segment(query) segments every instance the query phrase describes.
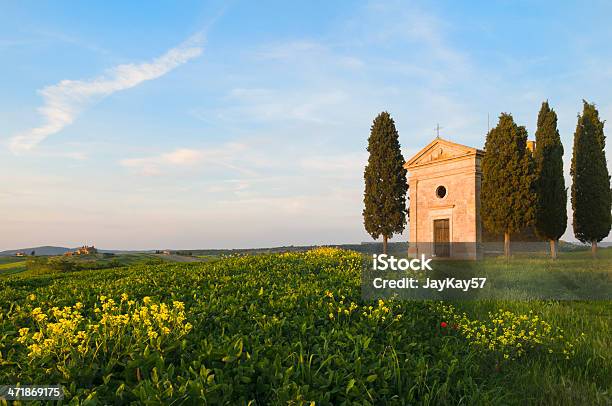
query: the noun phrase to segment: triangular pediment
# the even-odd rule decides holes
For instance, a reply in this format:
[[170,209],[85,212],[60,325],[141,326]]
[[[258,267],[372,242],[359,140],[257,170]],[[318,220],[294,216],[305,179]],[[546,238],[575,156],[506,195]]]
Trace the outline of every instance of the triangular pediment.
[[407,169],[413,167],[445,160],[473,155],[483,152],[478,149],[459,144],[440,138],[436,138],[405,163],[404,167]]

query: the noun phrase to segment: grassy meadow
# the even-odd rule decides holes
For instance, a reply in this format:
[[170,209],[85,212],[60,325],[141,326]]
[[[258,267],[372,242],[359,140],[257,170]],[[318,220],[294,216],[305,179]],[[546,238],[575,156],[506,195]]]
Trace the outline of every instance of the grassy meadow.
[[[466,301],[459,302],[362,300],[360,281],[362,255],[349,251],[327,248],[299,252],[207,258],[205,262],[171,263],[150,256],[98,259],[76,266],[40,262],[20,272],[0,275],[0,383],[63,383],[66,403],[117,404],[135,402],[154,404],[382,404],[546,404],[606,405],[611,403],[612,359],[609,336],[612,307],[608,301]],[[550,260],[542,258],[515,258],[509,267],[540,269],[550,268]],[[612,270],[612,250],[606,248],[593,263],[598,270]],[[569,266],[584,252],[566,253],[555,266]]]
[[8,275],[17,273],[27,270],[25,258],[19,257],[0,257],[0,276],[4,275]]

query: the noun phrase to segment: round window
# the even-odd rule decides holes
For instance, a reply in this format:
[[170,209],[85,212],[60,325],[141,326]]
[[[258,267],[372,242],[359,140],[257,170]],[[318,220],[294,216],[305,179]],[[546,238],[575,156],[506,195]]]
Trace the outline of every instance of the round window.
[[443,186],[438,186],[436,190],[436,196],[441,199],[445,197],[447,192],[446,188]]

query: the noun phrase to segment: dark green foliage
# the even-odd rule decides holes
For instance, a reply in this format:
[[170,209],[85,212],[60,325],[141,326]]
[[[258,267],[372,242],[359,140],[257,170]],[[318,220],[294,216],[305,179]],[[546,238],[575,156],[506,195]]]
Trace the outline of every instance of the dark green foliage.
[[404,229],[406,222],[406,196],[407,188],[406,171],[403,167],[404,159],[401,152],[398,134],[393,120],[388,112],[383,112],[376,117],[371,128],[371,132],[368,143],[369,160],[364,172],[365,186],[364,200],[365,206],[363,213],[365,230],[375,239],[382,236],[384,241],[395,233],[401,233]]
[[574,138],[574,143],[571,167],[572,184],[571,197],[573,212],[573,227],[576,238],[583,242],[599,242],[610,233],[612,220],[611,216],[612,194],[610,188],[610,178],[606,162],[605,149],[604,122],[600,120],[598,112],[594,105],[583,100],[583,113],[579,116]]
[[563,173],[563,148],[557,126],[557,116],[554,110],[550,108],[548,102],[544,102],[539,113],[536,134],[536,147],[534,156],[535,166],[535,179],[536,201],[535,221],[536,231],[539,236],[548,240],[558,240],[565,231],[567,224],[567,196]]
[[533,174],[533,159],[526,145],[527,141],[527,131],[524,126],[517,126],[510,114],[502,113],[497,126],[489,131],[485,146],[485,155],[482,161],[482,169],[483,177],[481,191],[481,207],[483,224],[490,231],[496,233],[517,233],[533,222],[534,212]]

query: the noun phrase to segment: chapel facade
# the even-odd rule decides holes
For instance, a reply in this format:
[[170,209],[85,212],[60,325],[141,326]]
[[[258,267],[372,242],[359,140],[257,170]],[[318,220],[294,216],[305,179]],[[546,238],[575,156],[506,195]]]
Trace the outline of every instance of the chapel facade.
[[465,259],[475,259],[479,257],[482,237],[480,194],[482,177],[481,162],[485,151],[456,143],[437,137],[403,165],[408,172],[409,196],[409,256],[425,254],[429,256]]

